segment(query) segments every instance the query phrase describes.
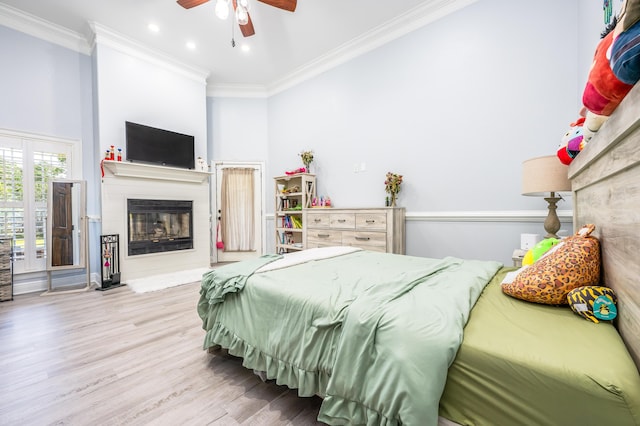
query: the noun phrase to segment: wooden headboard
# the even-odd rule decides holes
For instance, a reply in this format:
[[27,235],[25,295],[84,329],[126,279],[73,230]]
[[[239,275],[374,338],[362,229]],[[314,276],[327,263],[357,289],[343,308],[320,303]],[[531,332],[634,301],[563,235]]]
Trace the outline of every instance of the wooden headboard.
[[640,84],[635,86],[585,148],[575,159],[569,167],[569,177],[571,181],[574,201],[574,230],[587,223],[593,223],[596,227],[594,234],[601,242],[603,282],[614,290],[618,297],[618,315],[616,325],[640,371],[640,112]]

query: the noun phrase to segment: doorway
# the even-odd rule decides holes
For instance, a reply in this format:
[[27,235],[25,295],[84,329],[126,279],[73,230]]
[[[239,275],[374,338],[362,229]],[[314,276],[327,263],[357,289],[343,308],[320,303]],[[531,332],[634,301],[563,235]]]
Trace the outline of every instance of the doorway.
[[214,241],[212,245],[212,262],[234,262],[259,257],[264,253],[264,192],[263,165],[259,163],[247,163],[218,162],[214,163],[216,180],[215,203],[213,210]]

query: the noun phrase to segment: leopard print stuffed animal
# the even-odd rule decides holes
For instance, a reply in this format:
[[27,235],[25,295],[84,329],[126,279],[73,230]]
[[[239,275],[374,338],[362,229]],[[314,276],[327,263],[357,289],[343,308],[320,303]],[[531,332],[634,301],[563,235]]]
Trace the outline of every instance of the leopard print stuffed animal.
[[578,287],[594,285],[600,281],[600,248],[599,241],[590,235],[595,228],[594,224],[584,226],[574,235],[563,240],[532,265],[522,269],[511,283],[502,283],[502,289],[504,293],[516,298],[536,303],[556,305],[568,303],[567,296],[570,291]]

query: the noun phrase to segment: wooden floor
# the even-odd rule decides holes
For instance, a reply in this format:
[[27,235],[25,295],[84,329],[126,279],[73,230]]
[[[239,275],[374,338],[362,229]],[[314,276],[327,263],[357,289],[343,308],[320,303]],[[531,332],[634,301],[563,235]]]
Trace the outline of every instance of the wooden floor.
[[223,353],[210,354],[202,350],[204,334],[196,311],[199,283],[194,283],[150,293],[137,294],[124,287],[103,292],[91,290],[87,292],[46,296],[34,295],[16,296],[14,301],[0,303],[0,425],[7,425],[166,425],[319,425],[316,419],[321,401],[317,398],[299,398],[295,391],[271,382],[264,383],[250,371],[242,367],[239,360]]

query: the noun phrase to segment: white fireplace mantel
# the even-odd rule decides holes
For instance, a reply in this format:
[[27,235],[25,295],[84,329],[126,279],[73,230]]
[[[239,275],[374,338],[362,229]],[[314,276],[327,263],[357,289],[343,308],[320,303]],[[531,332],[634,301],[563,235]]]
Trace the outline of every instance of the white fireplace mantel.
[[115,176],[134,178],[164,180],[199,184],[208,179],[211,174],[210,172],[201,171],[177,168],[119,161],[109,160],[103,160],[103,167],[111,172]]
[[[199,171],[154,165],[103,160],[104,174],[101,184],[102,234],[120,234],[121,248],[123,255],[120,259],[121,282],[125,283],[129,280],[133,280],[153,275],[174,273],[182,271],[209,267],[211,260],[210,245],[212,241],[210,223],[210,201],[209,172]],[[193,202],[193,248],[181,250],[136,255],[128,253],[127,239],[128,233],[128,220],[127,205],[129,199],[182,200]]]

